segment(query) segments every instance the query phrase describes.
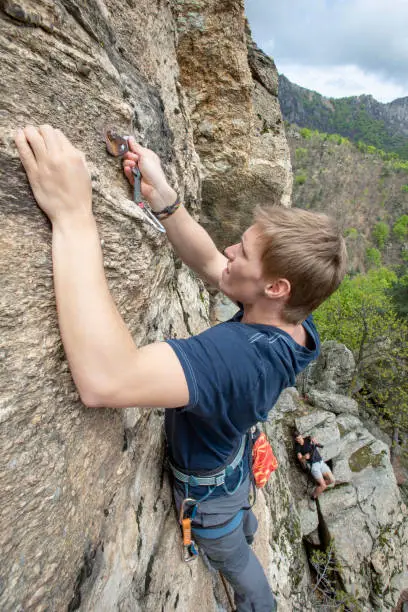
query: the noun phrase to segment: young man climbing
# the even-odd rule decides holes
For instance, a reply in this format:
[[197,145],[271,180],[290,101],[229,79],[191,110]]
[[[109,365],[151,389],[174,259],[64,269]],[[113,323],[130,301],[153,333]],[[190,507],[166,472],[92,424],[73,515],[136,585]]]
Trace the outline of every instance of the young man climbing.
[[324,490],[330,485],[335,483],[334,477],[328,465],[323,460],[317,448],[324,448],[316,439],[309,436],[304,437],[297,430],[294,434],[296,456],[302,466],[309,470],[317,484],[315,489],[311,496],[311,500],[315,501]]
[[193,535],[213,566],[220,570],[233,586],[237,612],[269,612],[276,609],[276,602],[261,566],[248,544],[256,529],[256,520],[249,507],[249,460],[246,433],[257,421],[264,421],[284,388],[294,384],[296,375],[319,353],[319,340],[310,313],[337,288],[345,272],[345,246],[341,236],[326,216],[298,210],[277,208],[257,211],[254,224],[245,231],[240,242],[220,253],[206,231],[192,219],[184,207],[175,205],[176,192],[168,185],[157,155],[130,139],[123,169],[129,181],[133,180],[132,168],[137,164],[142,174],[142,193],[165,226],[169,240],[182,260],[203,278],[242,306],[233,319],[186,340],[172,340],[137,348],[110,295],[104,272],[100,242],[92,207],[92,188],[84,157],[60,131],[45,125],[37,128],[30,126],[18,132],[15,140],[36,200],[52,222],[52,250],[56,299],[61,336],[74,380],[84,404],[90,407],[166,406],[165,423],[169,456],[175,478],[174,493],[177,506],[193,521]]

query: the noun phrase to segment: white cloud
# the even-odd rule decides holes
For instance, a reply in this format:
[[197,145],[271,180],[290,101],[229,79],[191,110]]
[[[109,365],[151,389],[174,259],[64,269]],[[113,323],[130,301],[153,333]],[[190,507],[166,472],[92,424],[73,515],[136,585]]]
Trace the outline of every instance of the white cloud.
[[316,91],[326,97],[331,97],[335,98],[353,96],[363,94],[371,94],[377,100],[381,102],[389,102],[397,98],[403,97],[408,94],[402,86],[386,80],[372,73],[365,72],[357,66],[350,65],[346,66],[323,67],[305,66],[297,64],[282,63],[278,69],[292,82],[303,87]]
[[[408,0],[290,0],[246,0],[246,11],[255,41],[267,53],[273,56],[279,70],[294,80],[288,73],[287,66],[303,66],[304,71],[316,69],[322,82],[330,82],[329,73],[325,78],[323,74],[333,72],[338,75],[334,80],[340,79],[348,95],[356,95],[369,86],[375,87],[369,93],[380,99],[408,96]],[[349,90],[354,81],[357,89]],[[351,65],[356,71],[350,70]]]

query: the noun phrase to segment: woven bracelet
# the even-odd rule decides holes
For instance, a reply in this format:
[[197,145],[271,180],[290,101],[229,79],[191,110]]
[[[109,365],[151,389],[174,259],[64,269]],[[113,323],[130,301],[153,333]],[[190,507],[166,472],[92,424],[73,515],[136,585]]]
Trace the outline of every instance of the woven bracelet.
[[156,212],[152,211],[156,218],[160,220],[164,220],[170,216],[181,206],[181,203],[178,196],[175,201],[172,205],[168,206],[160,211]]

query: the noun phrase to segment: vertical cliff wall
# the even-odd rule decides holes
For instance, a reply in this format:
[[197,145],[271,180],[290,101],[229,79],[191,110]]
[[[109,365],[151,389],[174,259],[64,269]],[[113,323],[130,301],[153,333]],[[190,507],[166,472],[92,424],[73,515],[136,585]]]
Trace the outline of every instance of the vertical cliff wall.
[[[166,240],[145,223],[140,212],[135,209],[118,161],[107,157],[101,134],[110,125],[153,148],[162,158],[166,172],[192,214],[201,214],[211,228],[217,224],[229,242],[249,224],[251,205],[266,196],[279,202],[290,181],[289,168],[279,159],[283,144],[273,160],[252,150],[258,118],[253,111],[254,86],[248,66],[243,1],[182,3],[160,0],[117,3],[113,0],[0,0],[1,109],[0,114],[0,213],[2,232],[0,240],[1,297],[0,512],[0,607],[2,611],[119,610],[214,610],[225,598],[215,578],[200,562],[190,566],[180,562],[180,544],[167,478],[161,465],[164,451],[161,410],[91,410],[83,408],[71,379],[58,332],[53,291],[50,224],[36,206],[13,144],[13,132],[22,125],[49,123],[60,128],[85,153],[92,172],[94,207],[102,241],[105,268],[111,292],[138,345],[172,336],[195,334],[208,324],[208,296],[203,286],[175,257]],[[285,173],[268,180],[271,166],[285,167]],[[253,168],[267,168],[259,176]]]
[[243,20],[243,2],[232,1],[218,2],[211,0],[179,0],[176,4],[177,24],[179,33],[177,51],[182,86],[186,93],[193,126],[194,142],[201,161],[203,182],[202,186],[203,206],[201,219],[221,248],[238,239],[243,229],[251,223],[251,211],[258,204],[278,204],[289,205],[292,184],[290,159],[277,96],[277,73],[273,62],[262,53],[251,40],[249,29]]

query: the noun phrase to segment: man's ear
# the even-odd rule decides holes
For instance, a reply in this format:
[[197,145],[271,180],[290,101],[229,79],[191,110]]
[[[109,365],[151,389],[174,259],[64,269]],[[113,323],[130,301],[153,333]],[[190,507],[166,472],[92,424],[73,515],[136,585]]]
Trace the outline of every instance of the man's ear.
[[272,299],[276,299],[289,298],[291,291],[291,285],[288,280],[283,278],[284,279],[278,279],[271,282],[266,285],[264,289],[265,294],[268,298]]

